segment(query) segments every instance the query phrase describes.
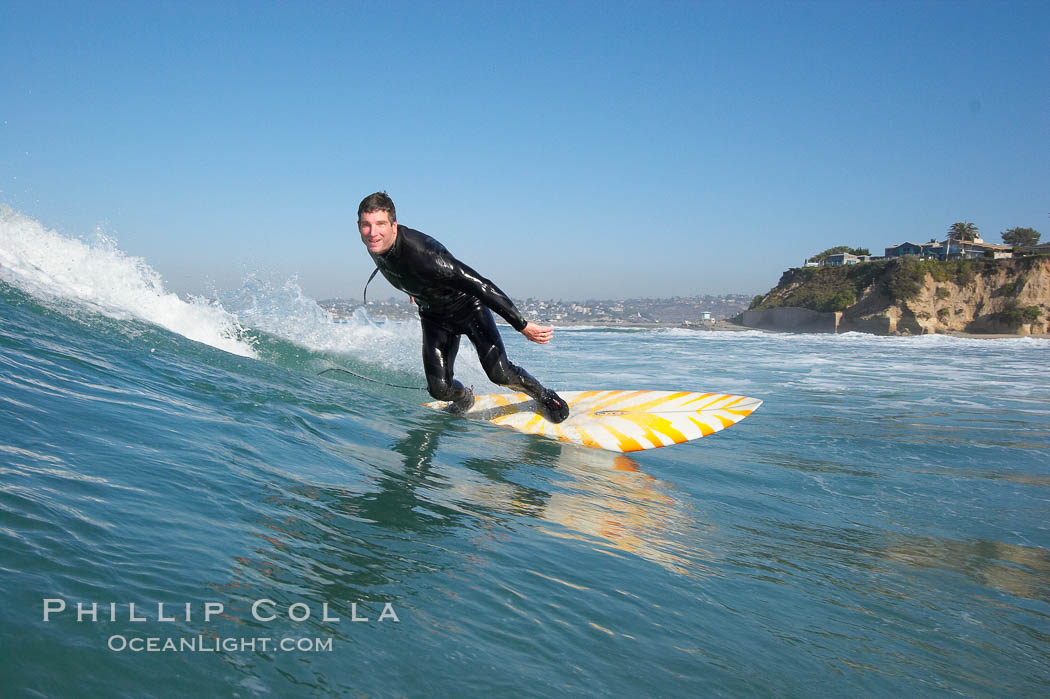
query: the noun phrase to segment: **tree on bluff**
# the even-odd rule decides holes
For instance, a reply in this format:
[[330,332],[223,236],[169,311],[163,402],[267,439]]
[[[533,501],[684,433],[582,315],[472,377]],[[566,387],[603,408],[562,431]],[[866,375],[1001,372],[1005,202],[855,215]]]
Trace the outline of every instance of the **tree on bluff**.
[[974,241],[979,234],[978,226],[971,222],[956,222],[949,228],[948,235],[949,240],[954,240],[960,242],[969,242]]
[[854,255],[871,255],[870,251],[866,248],[852,248],[848,246],[837,246],[828,249],[812,257],[807,261],[816,263],[823,262],[829,256],[842,253],[846,253]]
[[1040,237],[1040,233],[1032,228],[1026,228],[1016,227],[1006,231],[1001,234],[1004,242],[1009,245],[1021,247],[1033,247],[1038,244]]

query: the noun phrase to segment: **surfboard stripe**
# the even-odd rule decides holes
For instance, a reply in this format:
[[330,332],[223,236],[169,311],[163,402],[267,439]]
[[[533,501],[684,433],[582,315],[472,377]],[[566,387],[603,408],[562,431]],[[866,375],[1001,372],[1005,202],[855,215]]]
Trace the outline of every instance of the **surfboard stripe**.
[[[732,401],[721,407],[721,409],[727,409],[739,403],[745,399],[741,395],[740,397],[736,397],[736,399]],[[731,397],[730,395],[726,397]]]
[[522,429],[526,431],[531,431],[535,429],[543,419],[542,415],[538,414],[534,414],[525,424]]
[[630,410],[642,412],[653,408],[667,404],[667,403],[683,396],[689,395],[689,392],[678,392],[666,396],[662,396],[650,401],[636,405],[630,406]]
[[718,420],[722,423],[723,427],[729,427],[736,423],[734,421],[729,419],[721,415],[716,413],[712,417]]
[[591,410],[593,412],[597,412],[608,409],[612,406],[644,393],[644,391],[635,391],[631,392],[623,391],[615,391],[617,395],[610,400],[607,401],[594,406]]
[[702,436],[708,436],[716,431],[711,427],[705,423],[698,420],[691,416],[689,418],[696,426],[700,431]]
[[[628,425],[622,426],[625,428],[621,432],[625,434],[628,432],[632,433],[633,437],[636,442],[640,439],[645,439],[655,447],[666,446],[665,440],[661,439],[654,431],[645,426],[639,425],[633,421],[629,421]],[[622,419],[624,416],[616,416]]]
[[604,427],[617,441],[620,447],[620,451],[627,452],[639,451],[644,448],[636,440],[617,430],[607,423]]
[[[649,433],[654,432],[664,435],[673,443],[680,443],[688,440],[679,430],[674,427],[670,421],[657,415],[631,412],[618,416],[622,419],[628,420],[646,431],[646,438],[650,438]],[[659,442],[663,442],[658,438],[653,438],[649,441]]]
[[699,412],[710,409],[725,398],[725,395],[715,394],[709,394],[708,398],[709,397],[714,396],[712,400],[698,408],[696,408],[696,412]]
[[690,401],[683,403],[683,406],[687,405],[694,402],[705,399],[715,394],[708,393],[704,393],[698,395]]
[[570,400],[567,401],[570,406],[571,407],[594,396],[596,396],[602,393],[602,391],[584,391],[581,392]]
[[578,428],[581,439],[582,444],[589,447],[604,448],[603,446],[594,439],[582,428]]

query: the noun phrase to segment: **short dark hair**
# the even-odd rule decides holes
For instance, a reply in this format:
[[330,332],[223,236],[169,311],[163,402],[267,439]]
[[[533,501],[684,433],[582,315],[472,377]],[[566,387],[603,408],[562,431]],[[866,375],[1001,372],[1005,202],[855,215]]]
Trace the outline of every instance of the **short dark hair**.
[[360,219],[362,214],[378,211],[384,211],[388,212],[391,222],[396,221],[396,211],[393,201],[385,191],[380,191],[369,195],[362,200],[358,209],[358,218]]

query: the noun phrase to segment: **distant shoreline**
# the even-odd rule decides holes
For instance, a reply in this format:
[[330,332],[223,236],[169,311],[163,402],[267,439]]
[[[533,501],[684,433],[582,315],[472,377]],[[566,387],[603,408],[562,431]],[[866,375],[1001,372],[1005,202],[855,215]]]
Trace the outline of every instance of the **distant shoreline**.
[[[559,322],[553,327],[568,329],[576,327],[586,327],[606,329],[628,328],[633,329],[684,329],[702,332],[732,332],[749,331],[772,334],[833,334],[831,333],[799,333],[791,331],[748,327],[721,320],[707,325],[691,324],[628,322],[613,324],[608,324],[581,322]],[[858,332],[856,333],[876,337],[914,338],[940,336],[968,339],[1014,339],[1021,338],[1050,339],[1050,334],[988,334],[968,333],[960,331],[948,331],[941,333],[886,335]]]
[[[699,332],[737,332],[748,331],[772,334],[835,334],[833,333],[798,333],[797,331],[747,327],[724,320],[718,320],[707,324],[693,323],[626,322],[614,323],[605,323],[590,321],[556,321],[536,320],[541,324],[549,323],[557,329],[590,328],[607,330],[626,329],[648,330],[663,329],[681,329]],[[958,331],[948,331],[941,333],[883,335],[853,331],[860,334],[878,337],[915,338],[937,336],[954,337],[964,339],[1012,339],[1028,337],[1038,339],[1050,339],[1050,334],[1033,334],[1029,335],[1011,334],[981,334]],[[500,328],[510,328],[507,324],[500,319],[496,322]],[[391,319],[395,322],[406,322],[417,319],[413,318]]]
[[[1050,333],[1037,333],[1025,335],[1023,334],[982,334],[968,333],[960,331],[947,331],[942,333],[937,333],[934,335],[940,335],[971,339],[1008,339],[1025,338],[1050,339]],[[914,335],[914,337],[922,337],[925,335]]]
[[719,331],[732,332],[755,330],[754,328],[749,328],[721,320],[708,323],[687,323],[628,321],[616,323],[606,323],[582,320],[578,321],[550,321],[538,320],[537,323],[550,324],[556,328],[590,327],[608,329],[628,328],[637,329],[686,329],[701,332]]

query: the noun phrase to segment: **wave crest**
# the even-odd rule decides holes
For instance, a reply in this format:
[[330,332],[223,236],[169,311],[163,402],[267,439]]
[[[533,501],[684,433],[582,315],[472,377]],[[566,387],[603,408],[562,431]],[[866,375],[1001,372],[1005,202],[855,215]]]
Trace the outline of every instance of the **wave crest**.
[[6,205],[0,205],[0,279],[44,301],[70,300],[110,317],[118,319],[136,318],[147,321],[195,341],[235,354],[253,358],[257,356],[251,338],[245,334],[237,319],[219,304],[200,297],[184,300],[174,293],[166,291],[161,276],[144,259],[123,253],[112,239],[99,232],[92,242],[62,235]]

